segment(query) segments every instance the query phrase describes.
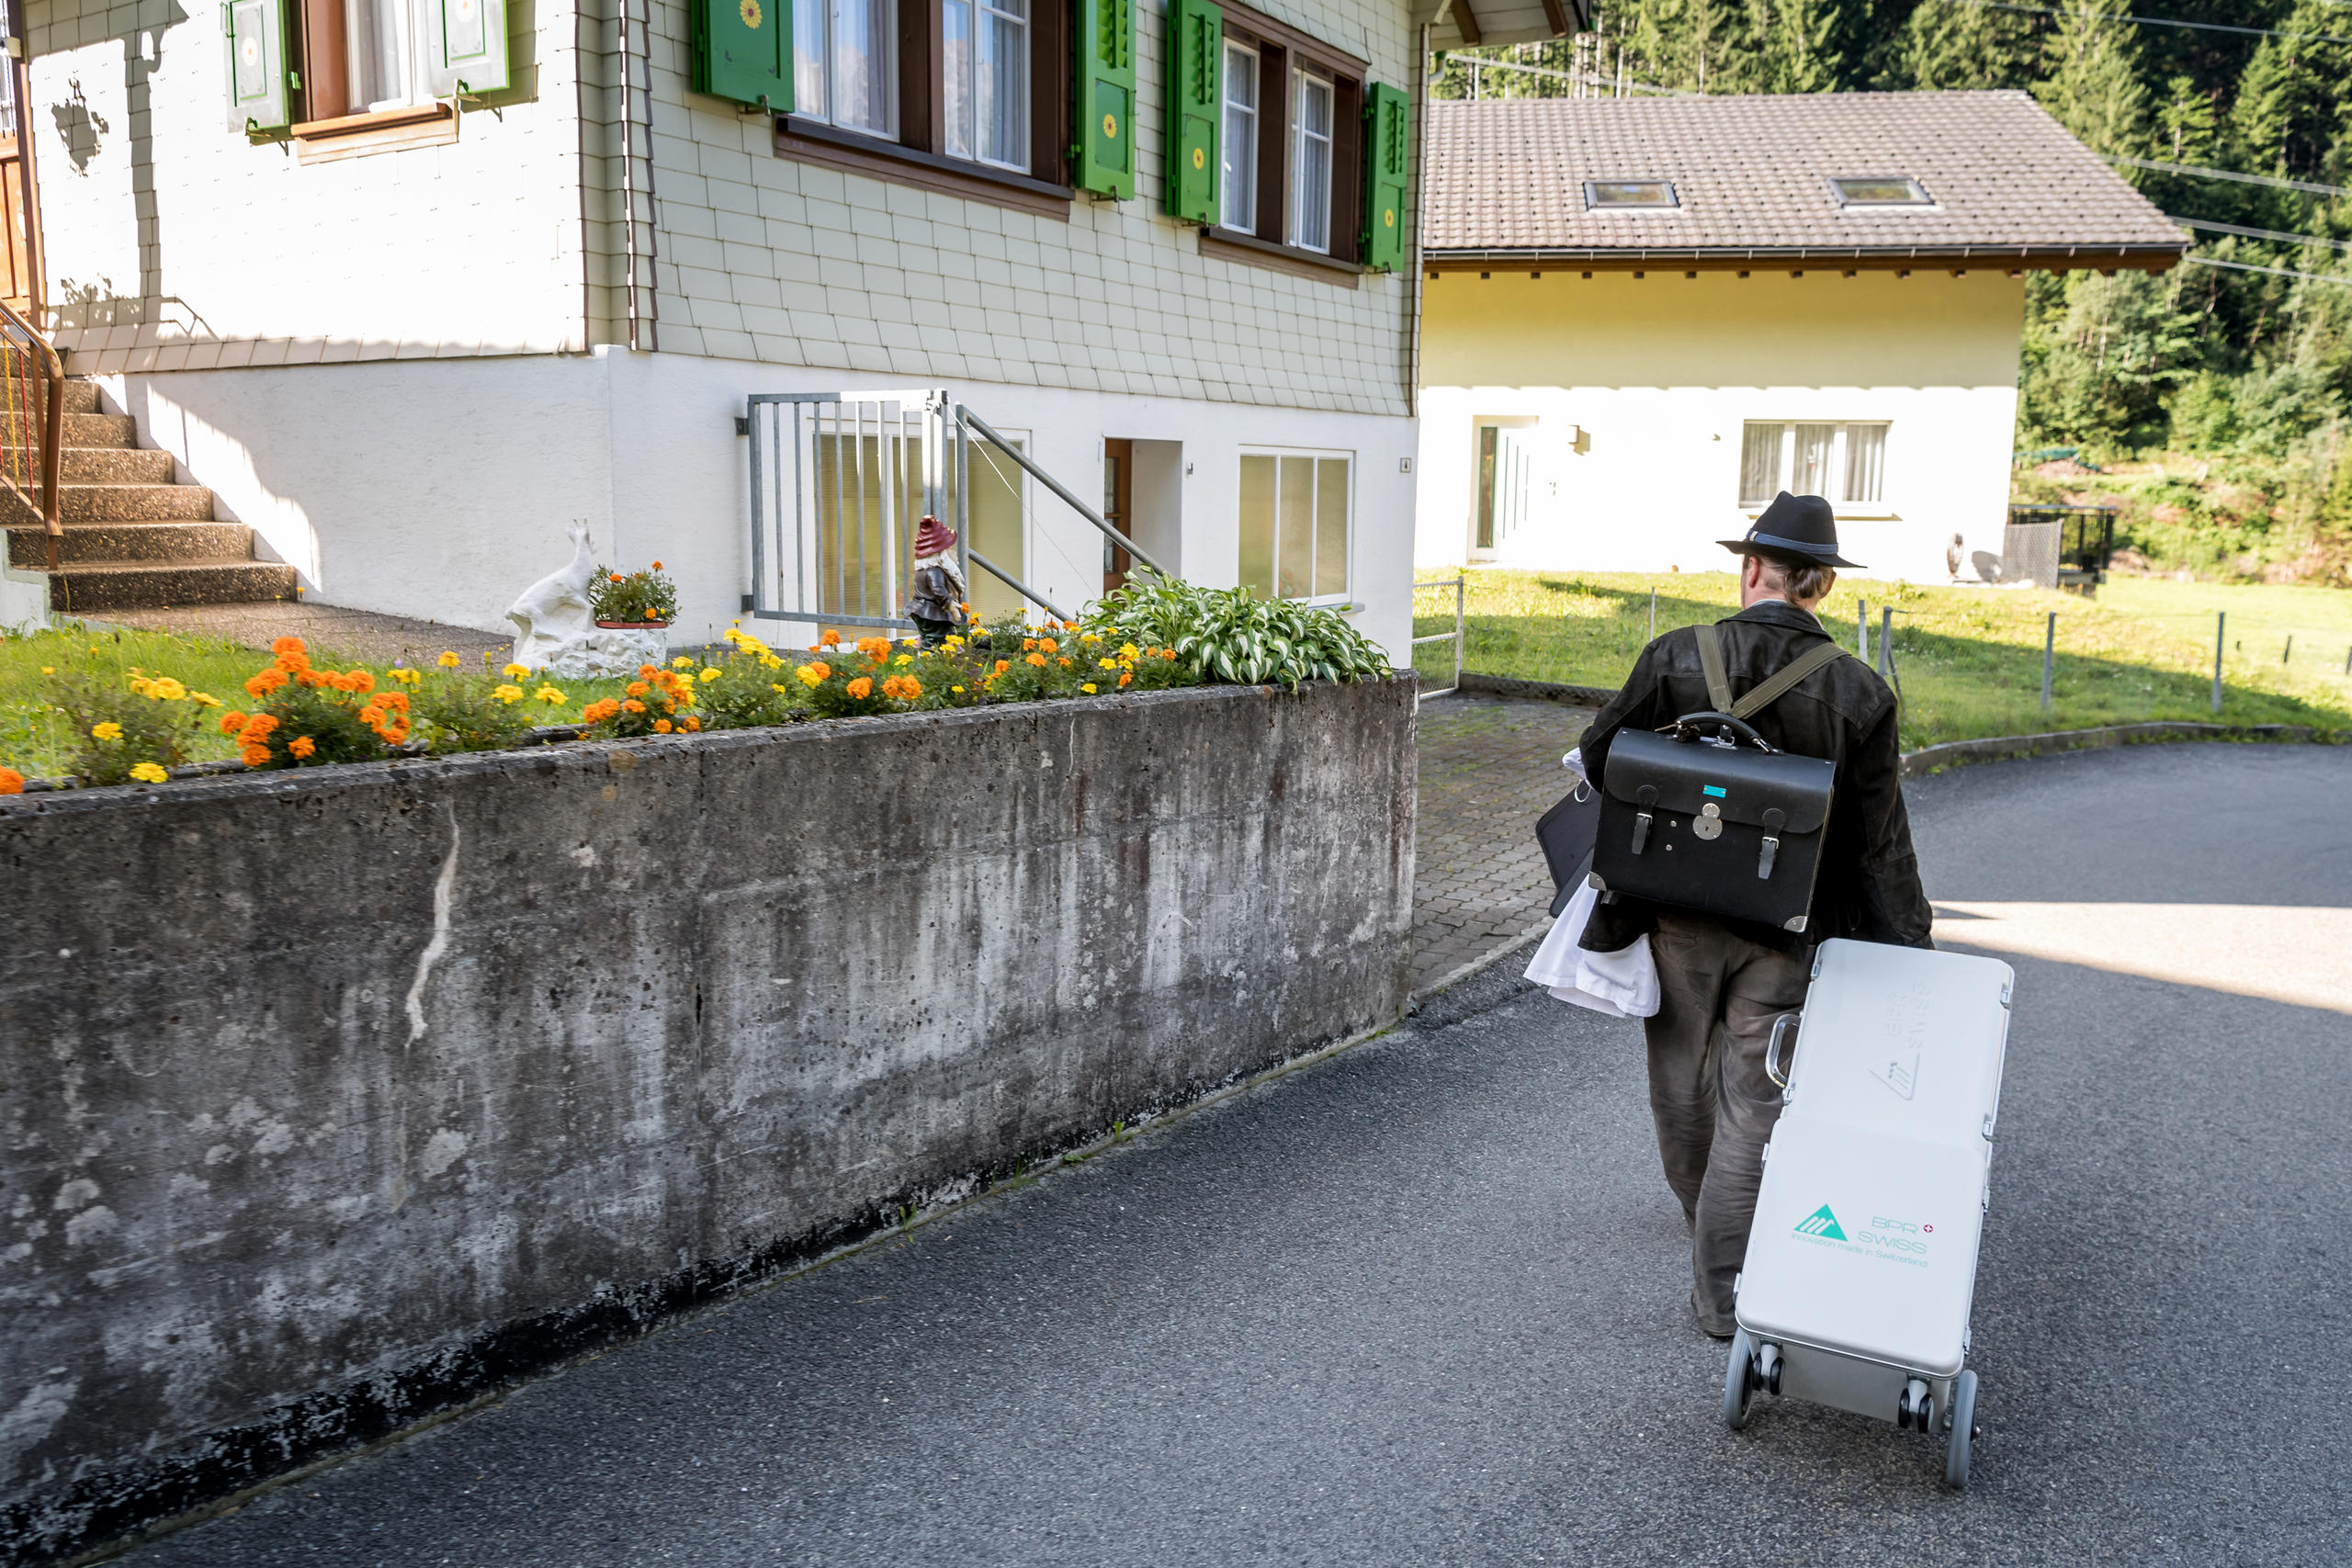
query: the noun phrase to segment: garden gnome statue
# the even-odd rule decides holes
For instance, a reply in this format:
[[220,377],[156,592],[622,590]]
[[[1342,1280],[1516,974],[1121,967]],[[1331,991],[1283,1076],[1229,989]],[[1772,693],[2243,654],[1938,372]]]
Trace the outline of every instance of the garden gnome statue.
[[923,648],[935,648],[962,624],[967,588],[956,558],[957,534],[931,514],[922,517],[914,542],[913,571],[908,585],[907,611],[918,628]]

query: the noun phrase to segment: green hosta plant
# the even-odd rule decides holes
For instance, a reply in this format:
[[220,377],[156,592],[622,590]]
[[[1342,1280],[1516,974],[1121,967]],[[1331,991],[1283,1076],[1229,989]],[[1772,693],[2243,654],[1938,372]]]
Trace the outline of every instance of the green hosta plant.
[[1380,649],[1335,610],[1285,600],[1261,600],[1242,587],[1213,591],[1182,581],[1137,575],[1087,611],[1086,626],[1108,638],[1174,650],[1178,662],[1200,679],[1248,684],[1279,683],[1295,690],[1305,680],[1340,682],[1385,677],[1391,671]]

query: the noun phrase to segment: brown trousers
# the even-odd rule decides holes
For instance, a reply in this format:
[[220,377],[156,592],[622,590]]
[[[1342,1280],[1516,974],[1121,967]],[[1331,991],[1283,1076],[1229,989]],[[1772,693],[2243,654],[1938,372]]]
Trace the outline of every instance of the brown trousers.
[[1761,1172],[1761,1151],[1781,1111],[1780,1091],[1764,1071],[1766,1051],[1774,1018],[1802,1007],[1810,973],[1800,960],[1740,938],[1706,917],[1661,912],[1651,940],[1661,987],[1661,1009],[1645,1022],[1652,1106],[1666,1178],[1691,1223],[1695,1306],[1703,1327],[1727,1334],[1733,1326],[1733,1286],[1744,1260]]

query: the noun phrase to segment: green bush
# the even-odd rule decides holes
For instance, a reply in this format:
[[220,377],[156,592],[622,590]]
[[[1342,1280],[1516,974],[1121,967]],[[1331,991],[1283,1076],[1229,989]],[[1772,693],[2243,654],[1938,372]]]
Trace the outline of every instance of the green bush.
[[1251,684],[1280,683],[1294,690],[1307,679],[1338,682],[1383,677],[1390,671],[1381,650],[1333,608],[1308,606],[1295,601],[1259,599],[1244,587],[1210,591],[1184,581],[1137,575],[1088,610],[1083,626],[1111,641],[1173,649],[1177,660],[1200,680]]

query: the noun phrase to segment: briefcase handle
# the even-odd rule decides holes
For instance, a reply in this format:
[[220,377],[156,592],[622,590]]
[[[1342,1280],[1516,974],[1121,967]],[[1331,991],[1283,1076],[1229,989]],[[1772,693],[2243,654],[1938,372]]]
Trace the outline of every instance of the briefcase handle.
[[1702,731],[1711,726],[1745,741],[1767,754],[1780,754],[1780,750],[1766,740],[1749,725],[1742,719],[1726,713],[1704,711],[1682,715],[1670,728],[1673,739],[1691,744],[1703,739]]

